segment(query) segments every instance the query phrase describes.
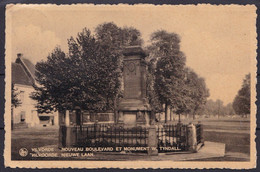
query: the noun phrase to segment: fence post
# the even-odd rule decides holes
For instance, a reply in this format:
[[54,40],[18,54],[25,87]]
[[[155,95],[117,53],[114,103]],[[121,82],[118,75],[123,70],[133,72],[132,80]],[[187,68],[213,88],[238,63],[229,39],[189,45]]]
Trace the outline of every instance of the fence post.
[[[158,148],[157,150],[158,139],[156,131],[156,127],[155,125],[151,125],[148,130],[148,147],[149,147],[148,151],[148,155],[158,155]],[[155,148],[157,149],[154,149]]]
[[70,125],[70,112],[67,110],[66,109],[65,115],[65,119],[66,133],[66,137],[65,135],[66,140],[65,143],[66,147],[71,147],[75,145],[76,141],[76,133],[72,131],[74,131],[74,127]]
[[74,129],[76,129],[76,127],[72,126],[66,126],[66,147],[73,147],[76,143],[76,133]]
[[191,122],[187,127],[188,131],[188,145],[189,151],[193,152],[197,152],[197,142],[196,133],[196,129],[195,124],[194,126]]
[[198,122],[200,127],[199,129],[201,142],[203,146],[204,144],[204,136],[203,125],[200,121]]
[[58,140],[59,138],[58,143],[59,141],[58,146],[60,148],[64,146],[63,143],[63,137],[66,137],[62,134],[64,134],[62,129],[63,129],[64,126],[61,126],[60,124],[59,129],[59,136]]
[[64,123],[65,119],[64,117],[65,113],[64,115],[65,112],[59,111],[58,113],[59,121],[58,119],[59,123],[59,134],[58,147],[60,148],[66,145],[64,145],[64,139],[67,137],[65,136],[63,131],[65,126],[65,121]]

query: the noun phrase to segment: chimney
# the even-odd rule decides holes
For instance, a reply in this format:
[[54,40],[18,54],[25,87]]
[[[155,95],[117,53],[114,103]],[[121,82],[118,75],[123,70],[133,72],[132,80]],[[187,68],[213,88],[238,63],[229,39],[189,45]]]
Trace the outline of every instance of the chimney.
[[22,53],[18,53],[17,56],[17,58],[19,58],[23,57],[23,54]]

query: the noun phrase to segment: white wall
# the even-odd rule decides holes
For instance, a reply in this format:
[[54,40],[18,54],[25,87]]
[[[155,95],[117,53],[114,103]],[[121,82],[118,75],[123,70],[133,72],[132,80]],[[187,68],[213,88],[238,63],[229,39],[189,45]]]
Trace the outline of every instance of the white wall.
[[[31,86],[22,85],[18,84],[14,84],[14,89],[17,89],[17,92],[22,92],[18,95],[18,99],[21,100],[21,105],[13,109],[13,120],[14,124],[16,124],[21,122],[21,114],[24,113],[25,113],[25,120],[24,122],[28,124],[29,127],[32,127],[40,124],[40,120],[39,119],[38,114],[35,107],[36,103],[36,101],[30,98],[32,92],[35,91],[33,87]],[[54,115],[54,125],[58,125],[58,113],[56,112],[54,112],[50,115]]]
[[[35,106],[36,102],[30,98],[31,93],[35,90],[34,89],[32,86],[29,86],[16,84],[15,83],[14,88],[19,94],[18,93],[18,98],[21,102],[21,105],[13,109],[13,120],[14,124],[22,122],[21,121],[21,114],[24,113],[25,115],[25,123],[30,124],[39,123],[39,118],[38,118]],[[36,118],[35,116],[36,114]]]

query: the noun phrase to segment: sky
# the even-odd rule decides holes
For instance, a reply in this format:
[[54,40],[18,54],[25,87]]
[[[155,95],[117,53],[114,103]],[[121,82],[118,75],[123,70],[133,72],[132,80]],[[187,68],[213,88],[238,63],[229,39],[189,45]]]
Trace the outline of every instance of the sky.
[[235,5],[231,6],[197,5],[182,5],[174,6],[168,5],[160,6],[148,5],[150,6],[138,5],[133,6],[125,5],[109,5],[105,6],[85,5],[66,5],[62,6],[50,5],[16,5],[8,7],[7,13],[11,17],[6,21],[11,23],[11,36],[6,38],[11,40],[12,61],[15,61],[17,53],[21,53],[27,58],[31,60],[34,64],[42,60],[46,60],[49,53],[58,45],[66,52],[68,52],[67,39],[72,36],[75,37],[85,26],[93,32],[97,25],[106,22],[112,22],[121,27],[125,26],[134,27],[140,31],[145,42],[145,46],[149,44],[149,39],[152,32],[159,30],[164,30],[179,34],[181,39],[181,50],[186,54],[186,65],[190,67],[198,74],[205,79],[206,84],[210,91],[210,99],[220,99],[226,104],[232,102],[237,92],[241,87],[244,76],[249,73],[252,67],[252,62],[256,57],[255,53],[256,49],[255,40],[256,35],[255,20],[256,15],[254,6],[241,6]]

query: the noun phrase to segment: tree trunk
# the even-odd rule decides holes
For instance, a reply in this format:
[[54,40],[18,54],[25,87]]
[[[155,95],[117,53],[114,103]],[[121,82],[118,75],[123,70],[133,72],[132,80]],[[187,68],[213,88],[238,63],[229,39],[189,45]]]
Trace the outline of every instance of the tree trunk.
[[165,123],[167,123],[168,119],[167,121],[168,113],[167,115],[168,109],[167,111],[168,107],[168,105],[169,104],[165,103]]
[[14,127],[13,114],[13,106],[11,109],[11,129],[12,131]]
[[193,120],[195,120],[195,115],[198,109],[198,106],[196,106],[193,112]]
[[173,121],[172,117],[173,113],[172,115],[172,109],[170,107],[170,121]]
[[117,109],[117,95],[116,98],[114,100],[114,123],[117,123],[118,114]]
[[109,103],[109,98],[107,94],[106,101],[106,110],[110,110]]

